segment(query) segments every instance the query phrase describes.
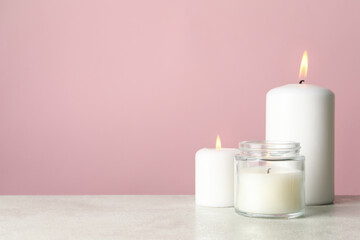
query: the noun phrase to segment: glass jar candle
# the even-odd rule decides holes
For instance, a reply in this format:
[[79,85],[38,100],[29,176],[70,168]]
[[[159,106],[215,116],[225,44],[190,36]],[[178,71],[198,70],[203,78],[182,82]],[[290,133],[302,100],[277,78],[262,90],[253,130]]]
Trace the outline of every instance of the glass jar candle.
[[300,144],[295,142],[279,141],[247,141],[239,143],[240,153],[235,155],[235,211],[240,214],[251,217],[286,218],[293,218],[301,216],[304,212],[305,205],[304,196],[304,157],[299,154],[300,148]]

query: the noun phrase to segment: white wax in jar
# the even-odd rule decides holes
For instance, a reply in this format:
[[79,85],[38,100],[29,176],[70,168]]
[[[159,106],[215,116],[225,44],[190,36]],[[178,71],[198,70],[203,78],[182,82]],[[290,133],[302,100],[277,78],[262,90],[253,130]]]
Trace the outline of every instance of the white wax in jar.
[[236,203],[236,208],[241,211],[246,213],[265,214],[281,214],[296,213],[302,210],[304,206],[304,185],[303,187],[304,173],[298,170],[282,168],[271,168],[268,173],[268,167],[262,166],[260,167],[255,167],[243,168],[239,170],[236,186],[237,190]]
[[214,149],[204,148],[197,151],[195,158],[195,177],[196,175],[195,184],[195,196],[196,204],[199,205],[213,207],[230,207],[234,205],[234,159],[235,153],[239,150],[228,148]]

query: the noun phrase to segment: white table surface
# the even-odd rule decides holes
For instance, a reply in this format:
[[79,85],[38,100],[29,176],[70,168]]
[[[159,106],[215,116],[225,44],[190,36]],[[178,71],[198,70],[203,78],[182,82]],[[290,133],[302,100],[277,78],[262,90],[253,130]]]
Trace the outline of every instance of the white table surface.
[[237,215],[232,208],[211,208],[194,206],[194,195],[178,196],[124,196],[114,195],[112,196],[0,196],[0,240],[6,240],[19,239],[24,240],[29,239],[40,240],[59,239],[63,240],[70,239],[199,239],[314,239],[360,239],[360,196],[337,196],[334,205],[307,207],[305,216],[301,218],[288,220],[284,219],[279,220],[269,219],[249,218]]

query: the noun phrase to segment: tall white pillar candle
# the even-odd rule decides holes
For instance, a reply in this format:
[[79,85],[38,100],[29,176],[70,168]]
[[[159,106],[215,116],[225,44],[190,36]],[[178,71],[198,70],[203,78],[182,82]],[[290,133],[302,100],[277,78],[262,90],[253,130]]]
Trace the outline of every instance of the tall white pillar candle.
[[272,89],[267,93],[266,100],[266,139],[271,140],[283,140],[300,142],[302,147],[301,152],[305,157],[305,201],[307,205],[315,205],[332,203],[334,199],[334,95],[330,90],[310,84],[303,83],[301,84],[291,84]]
[[216,149],[204,148],[196,152],[195,161],[195,199],[197,205],[212,207],[230,207],[234,205],[234,155],[238,150],[230,148],[223,148],[219,147],[220,140],[218,137],[217,147]]

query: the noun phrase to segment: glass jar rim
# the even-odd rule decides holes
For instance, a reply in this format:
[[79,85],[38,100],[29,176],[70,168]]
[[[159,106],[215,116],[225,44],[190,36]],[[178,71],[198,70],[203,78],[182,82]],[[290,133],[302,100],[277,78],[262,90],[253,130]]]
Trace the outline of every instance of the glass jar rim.
[[268,140],[252,140],[250,141],[243,141],[239,143],[239,148],[242,150],[287,150],[285,149],[292,150],[300,150],[300,144],[299,142],[291,141]]
[[295,158],[300,160],[301,156],[299,155],[300,149],[300,143],[292,141],[256,140],[252,141],[244,141],[239,143],[239,148],[240,152],[239,155],[241,159],[242,157],[249,158],[253,158],[267,160],[290,160]]

